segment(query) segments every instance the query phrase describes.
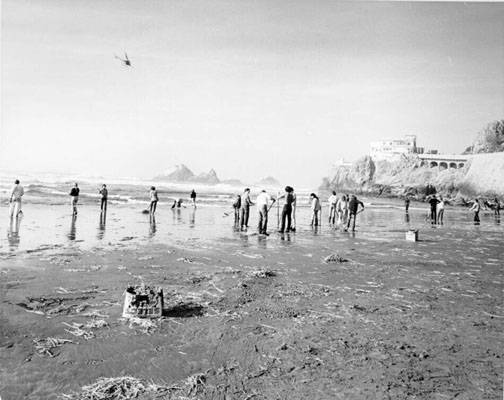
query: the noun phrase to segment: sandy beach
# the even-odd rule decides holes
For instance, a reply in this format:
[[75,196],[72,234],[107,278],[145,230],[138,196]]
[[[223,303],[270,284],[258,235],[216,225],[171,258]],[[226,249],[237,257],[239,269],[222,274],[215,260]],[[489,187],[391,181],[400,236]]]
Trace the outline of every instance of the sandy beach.
[[[0,241],[0,394],[3,399],[55,399],[78,394],[82,387],[103,378],[130,376],[173,388],[156,398],[251,399],[495,399],[502,395],[503,337],[504,308],[502,298],[503,227],[490,215],[484,215],[480,226],[473,226],[465,209],[448,209],[445,226],[432,227],[424,221],[424,210],[413,208],[408,224],[401,209],[381,207],[367,209],[361,216],[356,234],[338,232],[325,224],[316,232],[306,226],[308,209],[299,211],[297,234],[262,237],[233,231],[231,217],[223,218],[224,207],[159,211],[154,230],[147,217],[131,207],[110,208],[105,228],[101,227],[96,207],[82,206],[73,228],[67,207],[57,205],[49,210],[33,205],[26,209],[15,241],[10,230]],[[162,287],[165,294],[165,315],[148,326],[136,325],[121,319],[123,296],[126,285],[142,283]],[[69,340],[45,353],[38,352],[35,345],[46,338]],[[413,243],[403,240],[408,227],[420,228],[420,242]],[[197,376],[196,385],[188,388],[186,379]],[[329,263],[323,260],[331,254],[339,255]],[[271,232],[276,228],[276,218],[272,218]],[[79,326],[87,335],[76,335]],[[146,392],[141,398],[154,398]]]

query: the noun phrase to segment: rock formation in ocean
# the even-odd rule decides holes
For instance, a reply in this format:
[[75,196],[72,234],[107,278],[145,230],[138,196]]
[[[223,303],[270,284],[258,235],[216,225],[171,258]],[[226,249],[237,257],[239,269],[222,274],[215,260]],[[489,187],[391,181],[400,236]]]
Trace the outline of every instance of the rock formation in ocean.
[[215,170],[211,169],[209,172],[196,175],[186,166],[184,164],[180,164],[175,166],[169,170],[162,174],[155,177],[154,180],[159,181],[177,183],[197,183],[201,184],[214,185],[220,183],[220,181]]
[[202,173],[192,178],[191,181],[194,182],[208,184],[218,184],[220,181],[214,169],[212,169],[207,173]]
[[179,164],[181,165],[176,165],[167,171],[155,177],[154,180],[160,181],[173,182],[188,182],[192,180],[195,176],[193,172],[189,168],[183,164]]
[[268,187],[268,188],[272,187],[276,188],[280,186],[280,182],[278,180],[271,176],[269,176],[267,177],[262,179],[258,182],[256,184],[257,186],[262,187]]

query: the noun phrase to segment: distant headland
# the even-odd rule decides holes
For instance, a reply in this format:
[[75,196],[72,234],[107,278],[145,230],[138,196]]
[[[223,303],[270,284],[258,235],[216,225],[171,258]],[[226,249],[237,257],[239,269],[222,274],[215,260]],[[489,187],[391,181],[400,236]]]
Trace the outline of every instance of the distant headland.
[[426,150],[417,146],[415,135],[408,135],[403,139],[388,140],[371,143],[369,154],[352,163],[339,162],[333,169],[329,177],[324,178],[321,188],[351,191],[376,195],[400,197],[409,196],[421,200],[425,198],[427,185],[433,185],[438,192],[457,203],[463,204],[476,195],[504,197],[504,120],[498,120],[490,123],[479,132],[472,145],[468,146],[462,154],[440,154],[435,150]]

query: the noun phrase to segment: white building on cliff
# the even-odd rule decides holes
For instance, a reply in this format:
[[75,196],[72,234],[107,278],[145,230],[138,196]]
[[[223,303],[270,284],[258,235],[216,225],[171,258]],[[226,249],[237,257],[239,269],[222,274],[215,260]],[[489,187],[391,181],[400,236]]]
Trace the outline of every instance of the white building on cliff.
[[397,161],[401,158],[402,155],[415,154],[423,154],[424,149],[416,146],[416,135],[407,135],[402,139],[385,140],[381,141],[371,142],[370,147],[370,155],[372,159],[376,161],[381,160],[385,160],[390,162]]

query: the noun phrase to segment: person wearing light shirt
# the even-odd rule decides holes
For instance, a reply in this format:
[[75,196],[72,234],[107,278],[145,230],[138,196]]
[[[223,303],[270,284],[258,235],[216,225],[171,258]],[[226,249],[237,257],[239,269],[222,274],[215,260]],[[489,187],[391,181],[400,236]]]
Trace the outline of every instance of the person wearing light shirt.
[[263,189],[260,194],[257,196],[256,203],[259,215],[258,230],[259,234],[268,235],[267,230],[268,214],[269,208],[276,200],[271,198],[271,196]]
[[338,199],[336,195],[336,193],[333,189],[332,194],[328,199],[329,207],[329,224],[334,224],[336,219],[336,213],[337,215],[336,209],[336,205],[338,201]]
[[437,223],[441,225],[443,224],[444,211],[445,205],[444,198],[443,200],[442,196],[439,196],[439,202],[437,205]]
[[311,207],[312,215],[311,222],[311,226],[315,226],[316,227],[319,225],[318,220],[321,209],[321,206],[320,201],[318,197],[315,193],[311,193],[310,195]]
[[155,187],[153,186],[152,186],[149,193],[150,197],[150,204],[149,211],[150,215],[154,215],[156,211],[158,199],[158,193]]
[[11,192],[10,201],[9,200],[10,206],[10,213],[11,219],[13,216],[17,216],[22,212],[21,209],[21,203],[22,205],[21,199],[24,194],[24,188],[20,185],[20,181],[16,179],[15,184]]
[[338,224],[341,224],[346,225],[348,216],[348,199],[346,195],[342,195],[340,199],[337,201],[336,210],[338,214]]
[[480,221],[479,213],[481,209],[481,206],[478,198],[476,198],[470,210],[468,211],[474,212],[474,223],[479,225]]

